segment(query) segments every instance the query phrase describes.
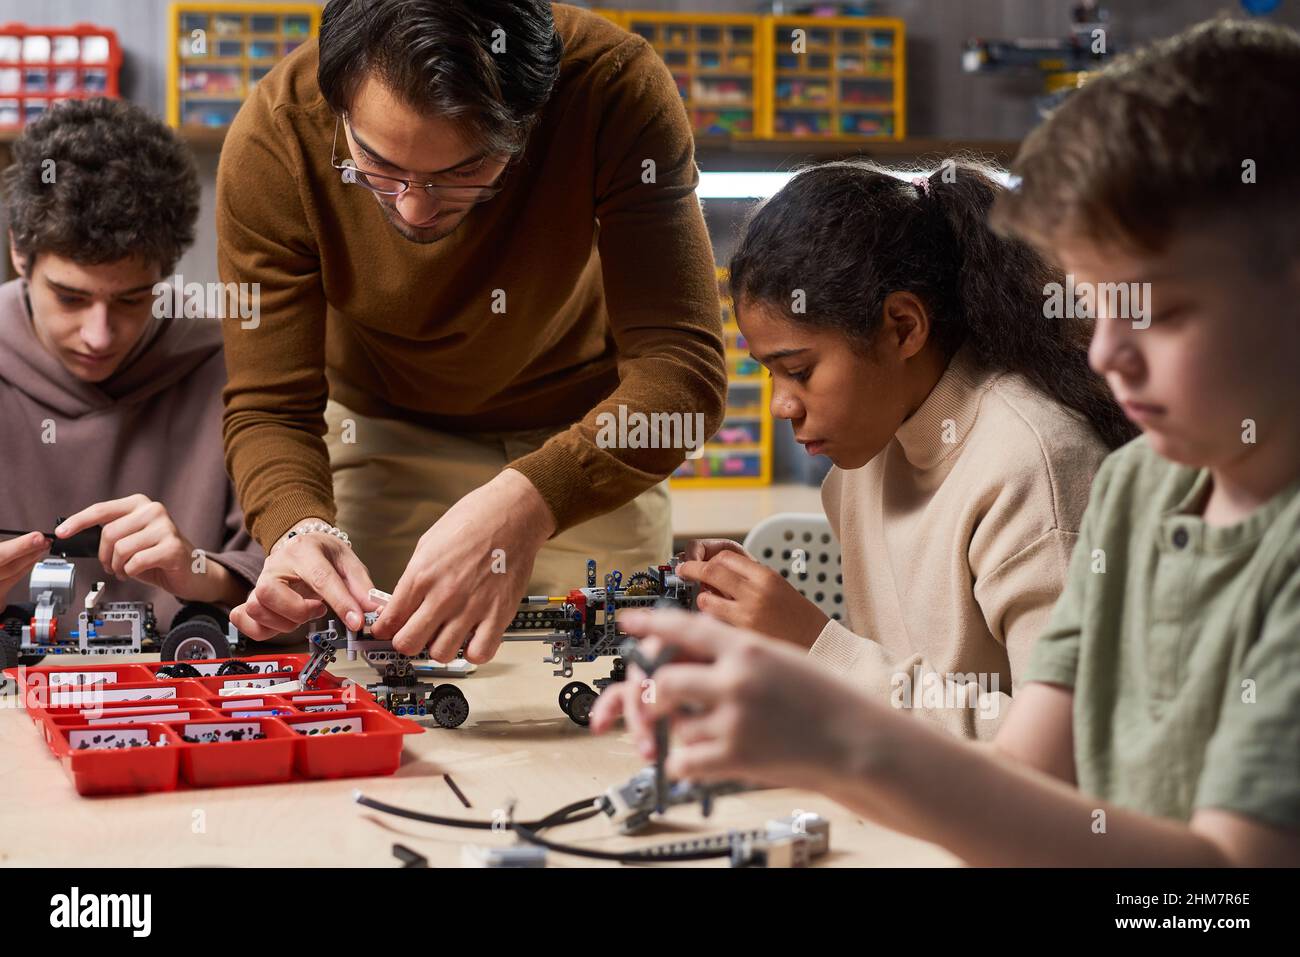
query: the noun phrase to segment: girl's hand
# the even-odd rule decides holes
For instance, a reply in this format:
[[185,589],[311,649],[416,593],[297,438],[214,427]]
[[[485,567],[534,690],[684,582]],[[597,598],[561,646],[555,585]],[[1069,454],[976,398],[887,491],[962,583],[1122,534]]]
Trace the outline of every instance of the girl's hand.
[[679,557],[691,562],[700,562],[707,561],[723,551],[731,551],[746,557],[751,557],[741,543],[728,539],[694,539],[689,542]]
[[665,768],[672,779],[711,780],[734,779],[763,785],[829,789],[833,781],[870,770],[884,730],[892,718],[885,707],[874,706],[843,681],[822,670],[794,650],[703,616],[674,610],[623,612],[619,622],[630,635],[642,636],[641,648],[651,658],[667,647],[675,657],[648,679],[629,668],[629,678],[600,695],[590,718],[594,733],[606,733],[623,713],[637,748],[648,759],[655,755],[653,723],[664,716],[671,721],[674,737]]
[[684,579],[698,582],[702,586],[695,605],[699,610],[725,623],[789,642],[805,650],[813,646],[829,618],[775,570],[758,562],[746,554],[727,549],[717,551],[706,561],[687,561],[678,566],[677,572]]

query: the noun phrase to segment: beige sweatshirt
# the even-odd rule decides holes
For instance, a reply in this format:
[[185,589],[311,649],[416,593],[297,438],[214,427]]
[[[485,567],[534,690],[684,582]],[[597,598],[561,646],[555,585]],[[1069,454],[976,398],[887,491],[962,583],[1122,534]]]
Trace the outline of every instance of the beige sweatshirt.
[[830,620],[810,651],[814,658],[897,706],[910,708],[964,737],[991,738],[1009,708],[1011,694],[1063,585],[1093,476],[1108,450],[1090,424],[1016,375],[977,369],[964,349],[957,354],[929,396],[880,454],[859,470],[832,469],[821,490],[825,510],[843,551],[842,575],[848,626]]

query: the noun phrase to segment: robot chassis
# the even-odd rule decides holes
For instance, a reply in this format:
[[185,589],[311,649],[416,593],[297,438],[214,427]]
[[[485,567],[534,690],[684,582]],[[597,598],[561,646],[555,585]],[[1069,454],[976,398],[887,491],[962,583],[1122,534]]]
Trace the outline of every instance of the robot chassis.
[[37,664],[48,654],[123,655],[158,651],[164,661],[230,658],[243,639],[218,608],[199,602],[183,604],[166,635],[160,635],[152,604],[138,601],[102,602],[106,582],[98,581],[86,596],[74,630],[60,635],[58,618],[70,609],[76,589],[76,566],[63,558],[48,558],[36,563],[29,577],[29,605],[6,606],[0,626],[0,667]]
[[694,607],[698,586],[677,576],[678,558],[633,574],[624,582],[620,570],[605,574],[603,587],[597,585],[596,561],[587,561],[587,586],[571,590],[566,596],[529,596],[521,602],[520,609],[502,637],[506,641],[543,641],[551,644],[551,654],[541,661],[559,666],[552,672],[556,677],[573,678],[573,664],[613,656],[611,675],[594,680],[595,689],[577,680],[566,684],[559,694],[560,709],[577,724],[588,726],[590,711],[599,693],[626,677],[626,664],[620,651],[627,636],[618,626],[617,613],[628,609],[666,605],[690,610]]
[[334,661],[342,639],[348,660],[356,660],[358,655],[375,669],[381,680],[365,687],[384,708],[399,716],[423,717],[430,716],[443,728],[456,728],[468,718],[469,706],[462,692],[453,684],[435,685],[421,681],[417,662],[429,662],[436,670],[449,671],[422,651],[418,655],[408,656],[394,650],[391,640],[374,639],[369,632],[380,612],[366,612],[361,633],[346,627],[341,637],[337,621],[330,619],[325,628],[309,633],[308,639],[311,655],[298,676],[302,689],[315,689],[321,672]]
[[[594,680],[595,688],[575,680],[564,685],[558,697],[560,709],[581,727],[589,724],[590,711],[600,691],[627,676],[620,646],[628,636],[618,628],[617,614],[625,609],[666,604],[687,609],[693,608],[698,586],[680,578],[676,572],[678,560],[674,560],[633,574],[625,581],[618,570],[605,574],[603,586],[598,585],[596,561],[587,562],[587,584],[562,596],[529,596],[522,600],[518,611],[502,637],[506,641],[538,641],[550,644],[551,652],[541,660],[557,666],[553,675],[572,679],[574,664],[613,656],[611,675]],[[312,654],[299,676],[302,688],[313,688],[321,671],[334,659],[343,639],[349,661],[361,656],[380,675],[380,681],[366,687],[388,710],[403,716],[431,716],[441,727],[456,728],[468,718],[469,704],[458,688],[450,684],[435,685],[420,681],[419,662],[431,662],[426,651],[412,657],[394,651],[391,642],[375,639],[368,633],[379,613],[367,613],[362,631],[341,630],[335,620],[307,636]]]

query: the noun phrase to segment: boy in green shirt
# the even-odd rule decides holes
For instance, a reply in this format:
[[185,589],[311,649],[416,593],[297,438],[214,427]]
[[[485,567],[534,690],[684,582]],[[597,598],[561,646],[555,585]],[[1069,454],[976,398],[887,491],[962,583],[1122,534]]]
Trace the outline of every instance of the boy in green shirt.
[[1065,589],[997,738],[989,745],[954,740],[860,695],[770,640],[694,615],[655,613],[622,616],[625,630],[676,650],[676,661],[656,671],[651,695],[635,680],[597,702],[591,727],[605,731],[622,711],[643,754],[653,754],[652,719],[670,716],[676,739],[666,764],[672,776],[813,787],[869,818],[945,846],[971,863],[1009,865],[1300,865],[1300,431],[1293,420],[1300,405],[1300,178],[1294,164],[1300,139],[1290,118],[1300,81],[1300,34],[1261,22],[1207,22],[1120,62],[1093,79],[1027,140],[1014,167],[1022,183],[994,213],[995,224],[1052,251],[1095,314],[1090,359],[1144,435],[1111,455],[1097,475]]

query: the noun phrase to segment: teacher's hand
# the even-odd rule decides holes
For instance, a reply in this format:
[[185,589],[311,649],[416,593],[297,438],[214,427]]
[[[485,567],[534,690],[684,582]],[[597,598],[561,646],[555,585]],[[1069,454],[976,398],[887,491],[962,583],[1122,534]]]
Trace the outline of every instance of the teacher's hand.
[[523,474],[508,468],[491,481],[462,498],[422,535],[394,592],[371,631],[376,638],[393,640],[395,650],[412,656],[427,647],[430,657],[443,662],[451,661],[466,643],[465,657],[476,664],[490,660],[499,648],[504,630],[516,614],[538,552],[555,530],[555,520],[540,493]]
[[242,633],[255,640],[263,640],[292,632],[304,623],[325,616],[327,605],[348,628],[358,631],[363,627],[363,612],[375,610],[379,604],[367,595],[373,586],[368,571],[349,545],[332,535],[320,531],[288,537],[288,533],[271,549],[255,587],[244,603],[231,610],[230,619]]

